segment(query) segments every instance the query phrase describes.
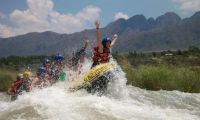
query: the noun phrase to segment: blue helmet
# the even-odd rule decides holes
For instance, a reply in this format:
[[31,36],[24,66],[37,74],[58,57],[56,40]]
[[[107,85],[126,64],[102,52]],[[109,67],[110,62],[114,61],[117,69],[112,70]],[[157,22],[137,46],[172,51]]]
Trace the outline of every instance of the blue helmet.
[[46,65],[46,64],[50,63],[50,60],[49,59],[45,59],[43,63],[44,68]]
[[37,75],[41,75],[45,73],[45,67],[39,67],[37,70]]
[[106,47],[106,43],[108,42],[112,42],[112,40],[110,38],[106,37],[102,39],[102,43],[103,47]]
[[59,61],[60,61],[64,60],[64,56],[61,54],[59,53],[55,55],[54,60]]

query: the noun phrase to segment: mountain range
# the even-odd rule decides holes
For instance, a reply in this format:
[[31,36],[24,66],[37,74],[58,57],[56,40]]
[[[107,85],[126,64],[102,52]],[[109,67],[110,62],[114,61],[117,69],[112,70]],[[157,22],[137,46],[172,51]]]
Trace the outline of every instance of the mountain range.
[[[156,18],[147,18],[143,15],[136,15],[126,20],[124,19],[119,19],[110,23],[105,27],[100,29],[103,37],[104,36],[112,37],[114,33],[119,35],[119,38],[116,44],[112,50],[113,51],[124,52],[122,53],[133,51],[146,52],[166,50],[170,50],[185,49],[191,46],[195,46],[200,47],[200,12],[197,12],[189,18],[181,19],[177,14],[172,12],[169,12]],[[0,57],[4,57],[14,55],[20,56],[35,55],[49,55],[57,53],[57,52],[68,53],[75,51],[80,48],[83,43],[84,38],[88,38],[90,41],[90,45],[88,50],[91,50],[93,45],[95,41],[95,29],[89,29],[85,30],[71,34],[61,34],[49,31],[44,32],[40,33],[34,32],[23,35],[7,38],[0,38]]]

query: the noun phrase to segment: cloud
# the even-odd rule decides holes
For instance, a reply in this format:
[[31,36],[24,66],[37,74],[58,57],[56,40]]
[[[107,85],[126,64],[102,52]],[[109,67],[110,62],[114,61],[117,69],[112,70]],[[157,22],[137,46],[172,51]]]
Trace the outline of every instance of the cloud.
[[124,19],[128,19],[129,18],[128,15],[125,14],[121,12],[119,12],[115,14],[114,19],[115,20],[122,18]]
[[5,37],[11,37],[14,33],[13,29],[5,25],[1,24],[0,23],[0,28],[1,32],[0,30],[0,36]]
[[200,0],[173,0],[171,1],[178,5],[178,7],[179,9],[184,11],[185,12],[189,11],[187,12],[194,11],[199,11],[200,9]]
[[[54,4],[52,0],[27,0],[28,8],[27,10],[19,10],[17,9],[12,12],[9,16],[10,20],[17,26],[13,28],[11,28],[7,26],[9,29],[13,29],[10,31],[14,31],[12,36],[23,34],[30,32],[35,32],[52,31],[60,33],[70,33],[77,32],[89,27],[88,24],[89,23],[93,24],[93,21],[99,18],[101,10],[101,9],[95,6],[91,5],[87,6],[77,13],[75,14],[68,13],[64,14],[60,13],[57,11],[52,8],[54,8]],[[1,34],[1,30],[0,35],[6,38],[5,34]]]
[[77,15],[77,17],[81,19],[91,21],[89,22],[94,22],[94,19],[95,21],[97,17],[98,19],[99,15],[98,13],[102,10],[101,9],[91,5],[89,6],[87,6],[87,7],[82,10],[84,11],[79,12]]

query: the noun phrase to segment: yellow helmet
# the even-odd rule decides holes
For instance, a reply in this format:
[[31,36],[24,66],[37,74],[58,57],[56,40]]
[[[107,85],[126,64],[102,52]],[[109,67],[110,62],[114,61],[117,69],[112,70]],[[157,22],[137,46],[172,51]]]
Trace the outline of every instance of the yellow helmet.
[[28,78],[32,76],[32,73],[29,71],[25,71],[23,74],[23,75],[24,78]]

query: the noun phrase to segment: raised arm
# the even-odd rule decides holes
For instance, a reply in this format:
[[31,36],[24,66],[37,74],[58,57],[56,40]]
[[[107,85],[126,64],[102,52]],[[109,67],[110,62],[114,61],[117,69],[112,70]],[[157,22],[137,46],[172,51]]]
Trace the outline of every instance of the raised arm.
[[85,37],[84,44],[83,48],[86,49],[88,45],[89,41],[87,37],[86,39]]
[[113,46],[118,38],[118,35],[116,33],[113,37],[113,39],[111,43],[111,48]]
[[103,49],[103,46],[101,42],[102,37],[101,39],[101,34],[99,28],[100,24],[99,21],[95,21],[96,31],[96,39],[98,43],[99,48],[102,49]]

